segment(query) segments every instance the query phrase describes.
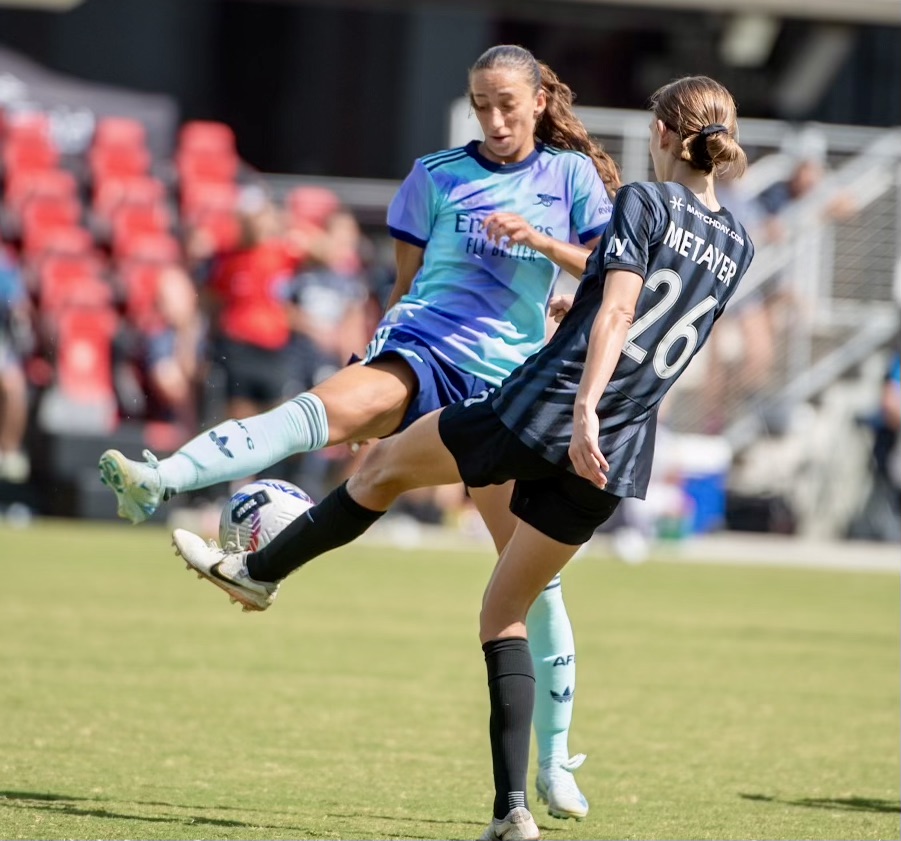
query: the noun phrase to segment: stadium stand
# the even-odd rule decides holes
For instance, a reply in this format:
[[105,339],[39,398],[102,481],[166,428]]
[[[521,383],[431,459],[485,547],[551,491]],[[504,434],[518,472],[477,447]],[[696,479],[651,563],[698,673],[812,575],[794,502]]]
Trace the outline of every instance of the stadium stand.
[[[49,117],[37,111],[7,113],[0,109],[0,236],[27,289],[34,341],[23,350],[30,402],[30,419],[26,442],[32,461],[31,483],[13,488],[0,477],[0,510],[11,497],[49,515],[110,518],[116,515],[97,478],[96,455],[110,445],[134,452],[147,446],[164,455],[195,432],[196,423],[222,412],[221,373],[209,363],[216,322],[212,312],[201,318],[198,302],[217,295],[209,280],[222,257],[247,245],[249,208],[265,184],[240,158],[234,131],[224,123],[208,120],[186,121],[175,133],[169,156],[154,155],[149,146],[147,126],[131,116],[110,114],[97,119],[91,140],[76,154],[56,146]],[[330,190],[305,187],[277,199],[275,238],[287,252],[295,248],[282,222],[317,227],[341,206]],[[54,489],[52,494],[35,492],[38,487]]]
[[[166,268],[183,264],[182,223],[209,224],[208,214],[229,214],[235,207],[239,162],[232,130],[217,123],[188,124],[182,134],[176,161],[156,161],[147,146],[145,125],[130,117],[108,116],[98,120],[91,143],[81,156],[63,155],[54,143],[48,116],[37,111],[7,113],[0,108],[0,234],[13,264],[19,267],[29,299],[34,342],[23,350],[31,407],[28,441],[34,467],[32,484],[46,482],[58,491],[34,501],[28,488],[15,488],[17,496],[52,514],[85,514],[81,500],[101,499],[95,484],[96,437],[138,439],[144,433],[141,414],[130,411],[117,385],[122,379],[117,369],[136,363],[121,348],[139,345],[143,336],[156,333],[165,326],[157,310],[159,279]],[[215,239],[224,245],[236,241],[235,227]],[[174,173],[167,183],[156,171]],[[224,231],[228,224],[216,217],[215,224]],[[177,199],[184,194],[184,219]],[[0,504],[10,495],[0,487]]]

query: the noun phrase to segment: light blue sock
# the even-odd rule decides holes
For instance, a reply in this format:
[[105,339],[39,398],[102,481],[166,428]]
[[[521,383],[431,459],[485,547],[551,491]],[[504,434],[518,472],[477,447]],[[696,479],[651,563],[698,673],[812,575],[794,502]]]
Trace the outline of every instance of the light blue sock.
[[540,765],[564,763],[569,759],[568,736],[572,718],[576,668],[573,632],[562,596],[560,575],[557,575],[538,597],[527,615],[527,632],[533,660],[536,683],[536,697],[533,718]]
[[311,393],[306,392],[265,413],[240,420],[228,420],[192,439],[171,456],[160,461],[159,468],[162,486],[176,493],[194,490],[251,476],[293,454],[321,449],[327,444],[329,431],[325,408],[321,400]]

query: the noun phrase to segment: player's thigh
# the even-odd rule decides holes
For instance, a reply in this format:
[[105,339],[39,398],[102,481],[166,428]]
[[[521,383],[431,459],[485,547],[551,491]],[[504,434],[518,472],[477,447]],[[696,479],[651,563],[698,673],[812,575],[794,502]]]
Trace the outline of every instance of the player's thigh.
[[517,523],[517,519],[510,510],[510,501],[514,483],[510,481],[500,485],[491,485],[479,488],[469,488],[469,493],[493,539],[496,550],[499,554],[510,540]]
[[348,488],[353,498],[362,505],[373,510],[386,510],[401,493],[418,488],[449,484],[461,481],[455,458],[443,443],[438,430],[438,421],[441,411],[435,411],[419,419],[401,433],[381,441],[369,452],[357,473],[349,480]]
[[384,437],[393,433],[401,423],[417,387],[417,379],[409,365],[400,358],[392,357],[365,365],[351,364],[312,388],[311,392],[321,399],[325,408],[329,426],[329,444],[335,444]]
[[573,556],[579,547],[575,545],[561,543],[547,536],[525,522],[518,521],[512,536],[500,556],[485,592],[480,620],[480,639],[482,643],[498,638],[524,636],[526,615],[534,601],[551,580]]

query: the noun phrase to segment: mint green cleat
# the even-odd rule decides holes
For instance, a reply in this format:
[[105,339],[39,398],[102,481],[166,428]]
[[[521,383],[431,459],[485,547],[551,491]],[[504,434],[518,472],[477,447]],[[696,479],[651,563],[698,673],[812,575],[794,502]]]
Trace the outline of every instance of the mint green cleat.
[[536,787],[539,801],[548,805],[548,813],[554,817],[564,819],[573,818],[581,821],[587,816],[589,809],[588,801],[580,791],[574,777],[574,771],[581,766],[586,758],[584,754],[578,754],[565,762],[548,766],[541,766],[536,779]]
[[164,498],[164,494],[158,468],[158,460],[148,449],[142,452],[145,462],[132,461],[117,450],[112,449],[104,452],[99,460],[100,480],[115,493],[118,505],[117,512],[118,516],[135,524],[141,523],[153,515]]

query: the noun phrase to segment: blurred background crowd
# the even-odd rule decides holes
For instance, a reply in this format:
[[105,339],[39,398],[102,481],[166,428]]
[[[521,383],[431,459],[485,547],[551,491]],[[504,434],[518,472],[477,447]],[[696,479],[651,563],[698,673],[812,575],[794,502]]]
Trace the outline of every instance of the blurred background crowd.
[[[883,540],[901,540],[898,329],[901,213],[901,21],[805,21],[775,18],[765,2],[733,16],[689,2],[655,18],[654,4],[523,3],[520,11],[408,3],[166,2],[87,0],[0,11],[0,511],[100,518],[114,517],[113,502],[97,482],[96,458],[108,446],[167,453],[218,419],[247,417],[311,387],[364,350],[393,285],[393,258],[383,219],[387,201],[414,157],[478,136],[459,99],[469,62],[490,43],[519,41],[555,67],[598,119],[587,126],[622,164],[625,180],[648,177],[640,108],[649,89],[679,74],[708,71],[736,91],[750,130],[743,136],[754,165],[742,183],[722,185],[723,201],[747,224],[758,246],[758,269],[698,363],[698,375],[664,409],[669,444],[662,445],[656,489],[647,503],[626,507],[614,527],[637,540],[730,528]],[[355,455],[341,446],[290,460],[272,470],[318,498],[352,469]],[[460,487],[412,496],[402,507],[416,519],[475,528]],[[390,30],[402,29],[402,60],[374,46]],[[215,488],[184,505],[216,503],[228,489]],[[254,49],[232,56],[241,35]],[[170,37],[168,59],[152,52]],[[88,32],[98,50],[84,50]]]
[[[377,263],[374,243],[363,234],[356,218],[329,188],[297,186],[278,198],[239,157],[233,131],[221,121],[188,121],[180,127],[173,157],[156,159],[146,144],[146,129],[138,119],[114,116],[100,117],[86,152],[67,156],[55,144],[48,114],[35,110],[5,112],[0,137],[3,179],[0,335],[3,409],[0,426],[0,479],[10,484],[27,484],[35,462],[37,441],[29,432],[103,437],[129,425],[139,428],[148,447],[165,452],[174,450],[211,420],[255,414],[307,389],[363,351],[383,310],[393,279],[389,267]],[[319,494],[350,457],[339,449],[310,457],[281,473]]]

